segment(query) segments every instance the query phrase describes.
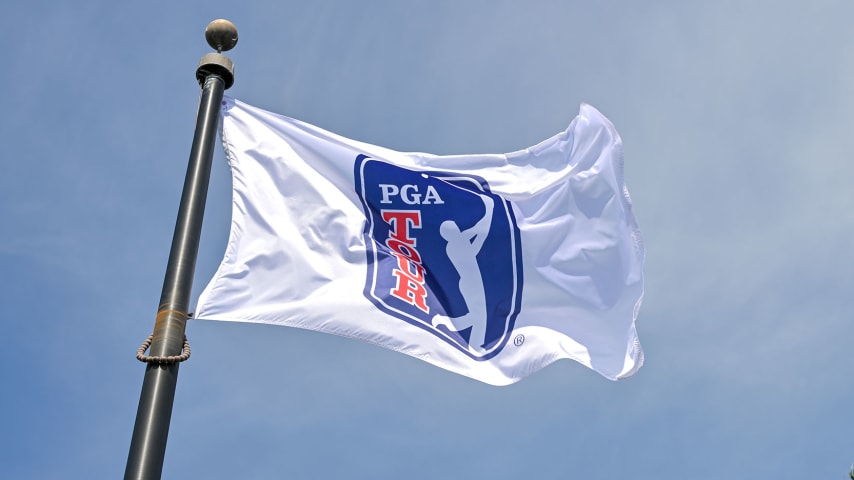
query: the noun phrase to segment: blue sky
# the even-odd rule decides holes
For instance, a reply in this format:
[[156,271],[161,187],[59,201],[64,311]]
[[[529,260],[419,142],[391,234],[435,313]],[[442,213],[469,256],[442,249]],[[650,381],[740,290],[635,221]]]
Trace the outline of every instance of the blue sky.
[[[442,154],[502,152],[525,148],[565,128],[585,101],[611,118],[624,139],[627,181],[647,246],[646,297],[637,323],[647,362],[635,377],[614,383],[571,361],[558,362],[518,384],[500,388],[484,385],[400,354],[336,336],[266,325],[191,322],[187,328],[194,356],[181,367],[163,478],[492,478],[613,478],[654,479],[845,478],[854,459],[853,408],[854,209],[854,29],[854,3],[847,1],[622,2],[441,0],[432,2],[56,2],[8,2],[0,7],[0,26],[6,37],[0,86],[5,94],[0,119],[0,300],[3,310],[0,476],[7,478],[117,478],[124,470],[144,369],[133,354],[152,329],[192,136],[199,90],[193,72],[207,48],[202,31],[212,18],[229,18],[240,29],[240,43],[229,55],[236,63],[236,81],[228,95],[356,139],[400,150]],[[201,291],[223,255],[230,218],[230,176],[221,150],[217,148],[193,295]]]

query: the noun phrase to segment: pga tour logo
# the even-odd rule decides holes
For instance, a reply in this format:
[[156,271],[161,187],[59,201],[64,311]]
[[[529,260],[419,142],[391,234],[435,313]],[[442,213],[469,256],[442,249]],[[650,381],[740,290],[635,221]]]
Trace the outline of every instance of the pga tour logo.
[[368,269],[364,294],[373,304],[386,313],[428,331],[477,360],[485,360],[497,354],[506,344],[520,307],[522,287],[522,275],[519,232],[510,204],[491,192],[483,179],[451,172],[412,170],[361,155],[355,161],[356,190],[362,201],[367,219],[364,234],[367,247]]

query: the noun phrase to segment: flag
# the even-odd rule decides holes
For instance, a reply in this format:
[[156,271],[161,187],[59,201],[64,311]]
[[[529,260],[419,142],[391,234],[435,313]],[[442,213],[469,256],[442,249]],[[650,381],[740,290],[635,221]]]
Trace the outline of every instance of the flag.
[[226,96],[223,105],[222,141],[233,176],[233,209],[230,236],[222,263],[198,299],[196,319],[266,323],[309,329],[367,341],[493,385],[508,385],[561,358],[573,359],[614,381],[634,374],[644,361],[635,326],[643,291],[643,246],[623,177],[622,141],[612,124],[594,108],[585,104],[566,130],[530,148],[510,153],[442,156],[398,151],[348,139],[300,121],[261,110]]

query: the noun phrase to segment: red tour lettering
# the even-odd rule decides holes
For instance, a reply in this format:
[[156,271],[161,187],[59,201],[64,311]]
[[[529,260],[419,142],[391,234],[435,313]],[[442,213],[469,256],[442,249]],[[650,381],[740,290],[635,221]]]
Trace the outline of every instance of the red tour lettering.
[[418,308],[424,312],[429,314],[429,307],[426,302],[427,292],[425,285],[425,270],[421,263],[421,258],[415,247],[417,241],[409,236],[410,228],[421,228],[421,216],[419,210],[396,211],[384,209],[381,213],[383,219],[390,225],[390,236],[385,242],[392,254],[397,260],[397,266],[392,273],[396,278],[396,287],[389,292],[395,297]]

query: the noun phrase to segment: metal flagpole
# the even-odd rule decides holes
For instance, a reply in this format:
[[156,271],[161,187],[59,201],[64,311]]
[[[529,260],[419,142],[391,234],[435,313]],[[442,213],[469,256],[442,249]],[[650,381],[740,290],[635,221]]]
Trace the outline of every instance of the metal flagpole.
[[[228,20],[215,20],[208,25],[205,34],[207,41],[217,52],[204,55],[195,74],[202,89],[193,141],[160,301],[153,333],[140,349],[138,358],[147,363],[124,479],[157,479],[161,477],[180,361],[189,357],[189,349],[185,337],[185,327],[208,187],[220,109],[224,91],[234,83],[233,62],[220,52],[234,48],[237,42],[237,29]],[[150,356],[144,356],[145,349],[150,344]]]

